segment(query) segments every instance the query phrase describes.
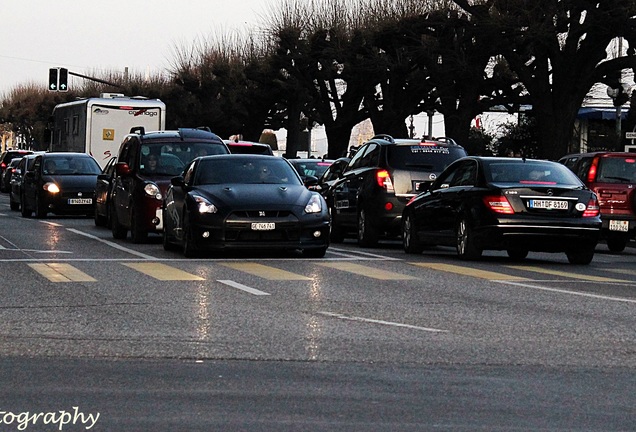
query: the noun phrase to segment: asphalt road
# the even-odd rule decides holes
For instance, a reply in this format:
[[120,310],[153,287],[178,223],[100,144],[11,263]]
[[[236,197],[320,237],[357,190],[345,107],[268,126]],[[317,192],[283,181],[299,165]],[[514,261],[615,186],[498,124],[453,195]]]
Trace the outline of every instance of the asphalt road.
[[[100,415],[90,430],[127,431],[290,430],[430,430],[633,431],[636,418],[635,354],[636,250],[629,248],[622,254],[610,254],[602,244],[590,266],[571,266],[563,254],[532,254],[523,262],[512,262],[500,252],[487,253],[481,262],[459,262],[451,249],[435,248],[416,256],[405,255],[398,242],[386,242],[376,249],[360,249],[352,242],[331,246],[323,260],[270,252],[192,259],[162,249],[158,235],[142,246],[114,240],[107,229],[95,227],[91,219],[58,217],[28,220],[9,210],[7,195],[0,195],[0,365],[0,431],[9,430],[86,430],[90,413]],[[25,412],[42,414],[36,421],[19,429],[18,415]],[[65,418],[60,411],[75,415],[76,425],[53,422]]]

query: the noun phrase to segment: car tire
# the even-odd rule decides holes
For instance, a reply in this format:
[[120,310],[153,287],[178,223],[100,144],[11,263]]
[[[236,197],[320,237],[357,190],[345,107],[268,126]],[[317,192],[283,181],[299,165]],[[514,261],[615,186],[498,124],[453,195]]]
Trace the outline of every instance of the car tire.
[[321,247],[323,248],[311,249],[304,249],[302,252],[303,256],[309,258],[322,258],[324,257],[326,253],[327,247]]
[[377,245],[378,241],[378,235],[377,230],[373,227],[373,223],[370,212],[363,208],[358,211],[358,244],[363,247],[373,247]]
[[107,225],[107,220],[108,220],[107,216],[101,215],[98,212],[96,207],[95,206],[93,215],[94,217],[95,226],[102,227],[108,226]]
[[330,224],[330,242],[335,243],[342,243],[345,238],[344,231],[342,227],[336,225],[334,222],[336,219],[334,215],[334,209],[329,206]]
[[46,218],[48,211],[46,205],[42,203],[39,193],[36,193],[35,200],[35,214],[36,218],[43,219],[41,218]]
[[137,212],[133,206],[131,218],[131,239],[133,243],[137,244],[146,243],[148,239],[148,233],[142,225],[138,216],[137,217]]
[[420,254],[424,251],[424,246],[417,236],[416,228],[414,222],[413,217],[410,213],[406,213],[402,221],[402,231],[403,245],[404,251],[408,254]]
[[162,217],[164,224],[164,229],[162,235],[162,239],[163,249],[166,251],[174,251],[179,250],[178,244],[175,244],[169,234],[170,230],[166,222],[166,215],[164,210]]
[[189,215],[185,212],[183,222],[183,253],[184,257],[189,258],[194,258],[198,256],[198,252],[196,247],[194,244],[191,230],[189,220]]
[[23,194],[22,193],[21,200],[21,216],[25,218],[30,218],[32,214],[32,212],[29,208],[27,204],[25,195]]
[[111,229],[113,238],[118,239],[126,239],[127,235],[127,231],[128,231],[126,227],[120,224],[115,208],[111,206]]
[[595,252],[595,247],[582,247],[578,249],[566,252],[566,255],[570,264],[581,265],[586,265],[590,264],[593,259]]
[[508,248],[507,253],[510,258],[515,261],[520,261],[524,260],[527,256],[529,252],[528,250],[520,249],[509,249]]
[[456,234],[457,243],[456,246],[457,254],[461,260],[478,260],[481,256],[483,251],[476,246],[473,232],[468,220],[466,218],[462,218],[457,225]]
[[611,252],[618,253],[623,252],[627,244],[627,239],[622,237],[609,237],[606,241],[608,248]]
[[10,209],[13,211],[18,211],[20,208],[20,204],[17,202],[10,199]]

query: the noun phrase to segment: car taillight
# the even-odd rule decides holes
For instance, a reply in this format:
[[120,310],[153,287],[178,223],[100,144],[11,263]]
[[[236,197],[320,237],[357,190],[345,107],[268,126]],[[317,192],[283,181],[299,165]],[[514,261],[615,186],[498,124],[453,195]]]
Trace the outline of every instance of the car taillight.
[[487,207],[491,210],[496,213],[503,214],[514,214],[514,210],[505,196],[501,195],[502,196],[487,196],[483,197],[483,201]]
[[0,164],[0,168],[2,168],[2,170],[6,169],[7,164],[3,162]]
[[591,198],[588,203],[586,210],[583,212],[582,217],[595,217],[599,215],[600,211],[599,203],[598,202],[596,198]]
[[391,180],[389,172],[386,170],[379,170],[376,174],[376,178],[377,184],[381,187],[385,188],[388,191],[393,191],[394,187]]
[[587,182],[590,183],[594,182],[596,178],[598,168],[598,164],[599,160],[596,156],[593,160],[588,172],[587,178]]

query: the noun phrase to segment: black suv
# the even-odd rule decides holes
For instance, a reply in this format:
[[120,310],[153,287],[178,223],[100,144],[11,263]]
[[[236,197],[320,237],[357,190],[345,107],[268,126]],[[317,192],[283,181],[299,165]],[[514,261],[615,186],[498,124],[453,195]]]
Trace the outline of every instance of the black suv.
[[636,154],[624,152],[600,152],[572,154],[563,157],[558,161],[571,169],[598,197],[602,222],[601,237],[605,239],[609,250],[613,252],[620,252],[624,250],[629,240],[636,238]]
[[[20,158],[29,154],[32,154],[33,152],[29,150],[22,150],[18,149],[16,150],[6,150],[0,154],[0,177],[2,177],[5,171],[13,158]],[[5,192],[9,192],[8,188],[6,188],[4,184],[0,184],[0,191]]]
[[334,185],[323,193],[330,206],[332,222],[331,241],[340,243],[349,232],[357,232],[358,243],[362,246],[372,246],[376,244],[380,236],[398,236],[400,232],[402,211],[407,202],[435,180],[437,176],[452,162],[467,155],[464,149],[449,138],[439,138],[435,140],[395,139],[387,135],[377,135],[360,147]]
[[[229,154],[229,150],[220,137],[205,128],[186,128],[170,131],[145,132],[143,127],[132,128],[130,134],[125,137],[120,147],[115,166],[115,173],[106,183],[97,181],[100,188],[111,187],[111,193],[103,195],[110,201],[99,208],[108,208],[110,212],[110,221],[113,237],[117,239],[126,238],[129,229],[133,243],[145,242],[149,233],[159,233],[163,231],[162,214],[163,198],[170,183],[170,179],[181,174],[184,166],[197,157],[206,155]],[[106,180],[109,178],[101,175],[98,180]],[[108,181],[113,184],[107,187]]]

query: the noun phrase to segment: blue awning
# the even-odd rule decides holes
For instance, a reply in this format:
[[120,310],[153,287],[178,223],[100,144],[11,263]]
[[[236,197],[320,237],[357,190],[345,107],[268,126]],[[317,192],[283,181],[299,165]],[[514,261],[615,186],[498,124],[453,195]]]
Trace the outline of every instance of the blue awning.
[[[610,120],[616,120],[616,108],[589,107],[579,108],[577,118],[582,119]],[[622,107],[621,112],[621,119],[624,120],[626,119],[628,113],[628,109]]]

